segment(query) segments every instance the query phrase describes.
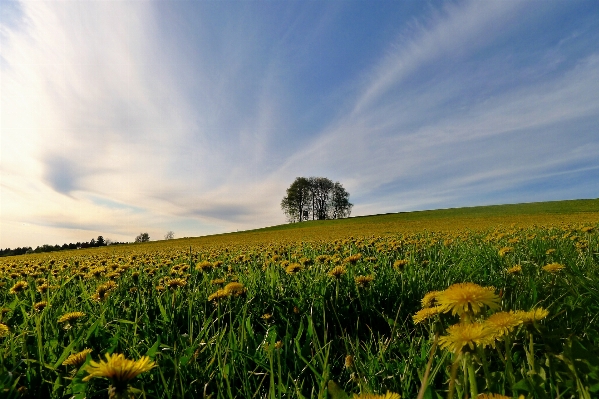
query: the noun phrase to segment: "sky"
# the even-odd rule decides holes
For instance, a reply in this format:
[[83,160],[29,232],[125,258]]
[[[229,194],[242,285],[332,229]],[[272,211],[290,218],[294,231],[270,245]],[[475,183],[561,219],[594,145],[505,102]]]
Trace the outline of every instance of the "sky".
[[296,177],[322,176],[343,184],[353,204],[352,216],[441,208],[599,197],[599,3],[595,1],[348,1],[0,1],[0,248],[88,241],[100,235],[114,241],[132,241],[141,232],[148,232],[152,240],[162,239],[169,229],[178,238],[244,230],[286,223],[279,203]]

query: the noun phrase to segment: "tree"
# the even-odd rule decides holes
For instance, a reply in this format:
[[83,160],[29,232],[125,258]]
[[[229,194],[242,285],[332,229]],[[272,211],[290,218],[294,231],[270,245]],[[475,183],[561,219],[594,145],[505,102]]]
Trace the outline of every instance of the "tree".
[[135,243],[140,243],[149,242],[150,240],[149,234],[147,233],[140,233],[135,239]]
[[106,242],[104,238],[100,234],[96,240],[96,246],[100,247],[101,246],[105,246],[106,244]]
[[169,240],[174,239],[174,233],[173,231],[169,231],[165,234],[164,238],[165,240]]
[[308,206],[311,193],[309,180],[303,177],[297,177],[295,180],[287,190],[287,195],[282,199],[281,206],[287,216],[288,220],[292,222],[298,221],[300,222],[306,219],[306,215],[308,211]]
[[298,177],[287,190],[287,194],[281,202],[281,206],[287,217],[290,222],[307,220],[310,216],[314,220],[335,219],[340,218],[349,217],[353,205],[349,201],[349,194],[339,182],[334,183],[330,179],[322,177],[309,177],[311,178]]

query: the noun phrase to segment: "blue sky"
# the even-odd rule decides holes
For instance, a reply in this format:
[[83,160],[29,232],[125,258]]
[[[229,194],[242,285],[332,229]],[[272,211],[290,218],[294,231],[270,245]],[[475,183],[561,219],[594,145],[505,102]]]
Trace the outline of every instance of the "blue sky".
[[354,216],[391,212],[479,205],[599,197],[599,4],[595,1],[326,1],[36,1],[0,1],[0,248],[81,241],[102,235],[113,240],[130,241],[142,231],[159,240],[170,229],[179,237],[234,231],[285,223],[279,203],[296,176],[324,176],[342,183],[350,194]]

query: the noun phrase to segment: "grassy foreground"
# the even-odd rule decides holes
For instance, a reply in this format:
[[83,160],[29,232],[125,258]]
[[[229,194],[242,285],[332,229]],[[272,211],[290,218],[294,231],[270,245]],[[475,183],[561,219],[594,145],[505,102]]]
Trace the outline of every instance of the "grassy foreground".
[[5,258],[0,265],[0,397],[84,398],[127,397],[168,398],[313,398],[382,397],[425,398],[503,397],[548,398],[591,398],[599,396],[599,200],[586,200],[394,214],[280,226],[255,231],[137,245]]

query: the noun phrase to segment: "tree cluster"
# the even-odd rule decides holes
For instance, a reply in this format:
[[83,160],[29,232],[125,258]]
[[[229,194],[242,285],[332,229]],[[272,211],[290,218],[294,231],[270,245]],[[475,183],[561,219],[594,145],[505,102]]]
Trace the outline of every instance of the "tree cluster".
[[149,234],[147,232],[145,233],[140,233],[135,239],[135,243],[140,243],[149,242],[150,240]]
[[90,242],[64,243],[62,246],[57,244],[53,245],[45,244],[34,249],[30,247],[21,247],[13,249],[8,248],[4,249],[0,249],[0,257],[26,254],[31,253],[41,253],[83,248],[98,247],[109,245],[124,244],[117,242],[113,242],[109,240],[105,240],[103,236],[99,235],[96,239],[92,238]]
[[353,206],[349,201],[349,194],[339,182],[334,182],[327,178],[321,177],[297,177],[287,190],[287,194],[283,199],[280,205],[290,222],[299,222],[311,219],[315,220],[336,219],[349,217]]

